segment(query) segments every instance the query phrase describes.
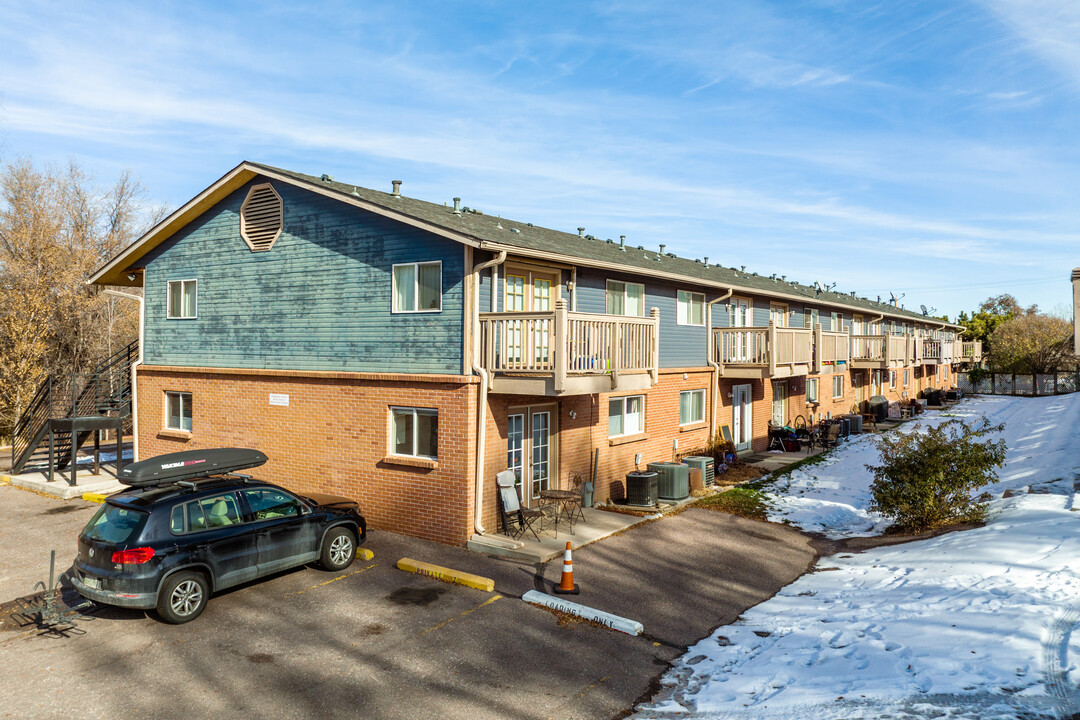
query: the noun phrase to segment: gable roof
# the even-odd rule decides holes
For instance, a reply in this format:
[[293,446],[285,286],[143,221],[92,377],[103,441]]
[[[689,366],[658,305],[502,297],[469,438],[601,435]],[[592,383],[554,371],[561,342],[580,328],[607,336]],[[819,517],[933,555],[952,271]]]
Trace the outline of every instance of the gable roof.
[[836,308],[894,320],[913,321],[956,328],[960,326],[891,305],[836,292],[821,291],[797,283],[679,257],[616,242],[554,230],[473,211],[456,212],[450,207],[251,162],[242,162],[95,272],[88,282],[111,285],[137,285],[126,275],[145,255],[249,180],[261,176],[295,185],[479,249],[587,266],[714,288],[721,292],[752,293],[778,299]]

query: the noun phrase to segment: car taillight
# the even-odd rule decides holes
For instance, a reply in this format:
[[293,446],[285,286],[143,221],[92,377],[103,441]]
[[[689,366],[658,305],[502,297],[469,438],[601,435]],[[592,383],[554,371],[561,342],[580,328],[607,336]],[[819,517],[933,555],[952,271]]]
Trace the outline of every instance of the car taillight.
[[112,562],[118,564],[141,564],[147,562],[154,556],[154,552],[153,548],[145,547],[119,551],[115,551],[112,555]]

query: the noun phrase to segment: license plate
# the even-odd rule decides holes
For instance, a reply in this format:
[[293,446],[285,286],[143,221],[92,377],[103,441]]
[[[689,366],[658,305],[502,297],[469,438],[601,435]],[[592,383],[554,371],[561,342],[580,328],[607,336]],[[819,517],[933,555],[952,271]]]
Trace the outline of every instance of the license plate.
[[100,589],[101,586],[100,579],[88,576],[83,576],[83,583],[88,587],[94,589]]

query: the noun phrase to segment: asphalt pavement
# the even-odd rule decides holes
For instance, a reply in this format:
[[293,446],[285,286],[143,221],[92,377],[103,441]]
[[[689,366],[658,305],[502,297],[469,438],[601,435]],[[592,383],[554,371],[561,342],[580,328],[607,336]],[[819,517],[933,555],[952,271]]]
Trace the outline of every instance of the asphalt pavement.
[[[519,600],[528,589],[550,590],[560,577],[562,559],[535,566],[373,530],[365,547],[375,554],[336,575],[313,568],[298,569],[214,596],[201,618],[185,626],[168,626],[141,612],[104,608],[63,635],[41,634],[31,628],[0,633],[5,682],[0,683],[0,717],[216,717],[511,718],[619,718],[652,689],[667,665],[691,644],[768,597],[806,571],[815,557],[807,538],[792,529],[698,509],[681,512],[574,551],[575,579],[582,591],[575,601],[642,622],[646,634],[633,637],[557,615]],[[19,539],[21,526],[30,527],[60,502],[0,486],[0,558],[29,557]],[[496,591],[489,593],[399,571],[394,564],[404,556],[494,578]],[[70,544],[68,563],[87,512],[83,509],[44,516],[70,519],[66,527],[50,527],[52,544]],[[0,581],[0,602],[20,585]]]

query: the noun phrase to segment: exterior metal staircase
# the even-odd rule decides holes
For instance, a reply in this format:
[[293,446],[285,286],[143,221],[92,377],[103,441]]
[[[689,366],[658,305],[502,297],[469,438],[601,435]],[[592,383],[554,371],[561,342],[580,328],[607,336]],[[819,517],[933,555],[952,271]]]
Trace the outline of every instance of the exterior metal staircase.
[[12,474],[19,474],[28,466],[50,465],[50,469],[62,470],[67,467],[81,445],[99,429],[111,428],[119,430],[131,415],[132,391],[131,366],[138,357],[138,340],[99,363],[91,373],[52,375],[43,381],[15,426],[12,447]]

